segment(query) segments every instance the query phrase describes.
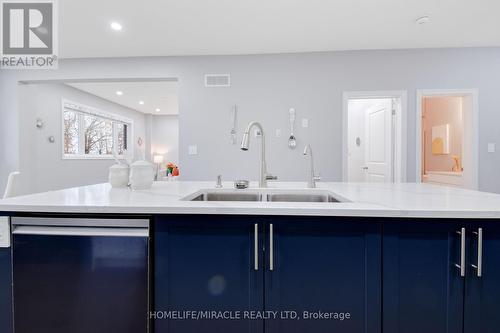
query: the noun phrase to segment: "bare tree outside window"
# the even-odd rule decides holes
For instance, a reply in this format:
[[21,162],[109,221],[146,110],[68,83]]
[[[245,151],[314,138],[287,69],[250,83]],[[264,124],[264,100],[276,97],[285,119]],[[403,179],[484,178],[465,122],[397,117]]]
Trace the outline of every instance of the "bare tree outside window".
[[81,111],[65,108],[63,114],[64,134],[63,132],[64,142],[64,155],[72,156],[111,156],[115,148],[118,155],[123,155],[127,148],[128,141],[127,132],[129,124],[109,118],[99,116]]
[[64,111],[64,154],[78,154],[79,137],[78,133],[79,123],[79,118],[77,112],[68,111]]
[[126,144],[126,135],[127,125],[122,123],[116,125],[117,135],[117,153],[120,155],[124,154],[124,151],[127,149]]
[[113,127],[111,121],[96,117],[95,116],[85,115],[84,118],[84,141],[85,139],[84,152],[85,154],[102,155],[111,155],[113,151]]

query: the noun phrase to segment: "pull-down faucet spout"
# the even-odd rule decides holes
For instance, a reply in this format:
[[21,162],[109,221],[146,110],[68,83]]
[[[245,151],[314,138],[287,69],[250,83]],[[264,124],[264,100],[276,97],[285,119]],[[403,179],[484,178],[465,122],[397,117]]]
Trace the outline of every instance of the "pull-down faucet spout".
[[267,180],[275,180],[278,178],[267,173],[266,159],[265,152],[265,134],[262,125],[258,122],[254,121],[249,123],[243,135],[242,143],[241,144],[241,149],[246,152],[249,148],[250,138],[250,132],[253,127],[257,127],[260,131],[261,135],[261,163],[260,168],[259,187],[263,188],[267,188]]

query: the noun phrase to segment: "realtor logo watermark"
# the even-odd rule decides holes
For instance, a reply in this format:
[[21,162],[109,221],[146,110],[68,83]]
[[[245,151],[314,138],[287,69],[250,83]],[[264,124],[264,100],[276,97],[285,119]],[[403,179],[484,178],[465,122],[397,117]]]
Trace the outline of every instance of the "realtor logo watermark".
[[23,1],[15,0],[0,0],[1,34],[0,69],[57,69],[58,52],[57,9],[56,0],[27,0]]

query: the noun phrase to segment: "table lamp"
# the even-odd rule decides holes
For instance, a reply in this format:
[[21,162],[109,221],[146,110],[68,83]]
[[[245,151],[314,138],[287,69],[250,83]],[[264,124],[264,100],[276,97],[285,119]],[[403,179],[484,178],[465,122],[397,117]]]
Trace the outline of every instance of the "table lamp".
[[162,164],[164,160],[164,156],[162,155],[154,155],[153,160],[153,161],[157,166],[157,172],[156,170],[155,180],[159,180],[160,168],[161,162]]

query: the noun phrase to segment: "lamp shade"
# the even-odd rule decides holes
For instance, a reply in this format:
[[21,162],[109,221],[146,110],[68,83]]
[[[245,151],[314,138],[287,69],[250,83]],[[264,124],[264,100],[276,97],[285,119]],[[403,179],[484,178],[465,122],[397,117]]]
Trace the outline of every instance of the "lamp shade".
[[164,160],[164,156],[162,155],[154,155],[153,159],[154,161],[154,163],[162,163]]

